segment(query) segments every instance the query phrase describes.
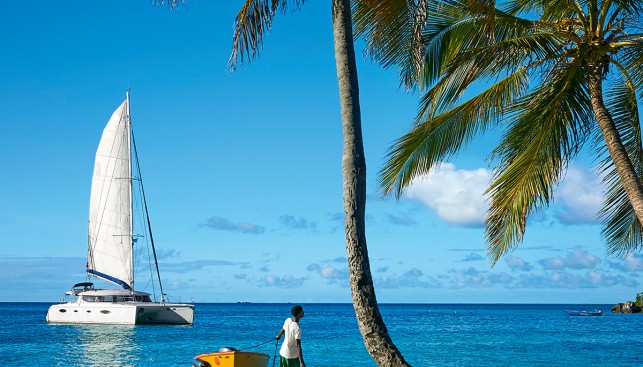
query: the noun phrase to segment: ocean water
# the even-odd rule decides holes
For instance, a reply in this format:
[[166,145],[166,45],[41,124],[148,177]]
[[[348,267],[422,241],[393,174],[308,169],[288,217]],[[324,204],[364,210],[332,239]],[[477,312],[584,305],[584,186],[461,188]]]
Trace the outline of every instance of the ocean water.
[[[611,305],[416,304],[381,304],[380,309],[393,340],[412,366],[641,366],[643,357],[639,334],[643,328],[643,315],[616,315],[609,312]],[[49,303],[0,303],[0,366],[191,366],[194,355],[215,351],[224,346],[269,354],[271,358],[268,367],[272,367],[276,345],[274,339],[292,305],[286,304],[196,304],[194,326],[147,325],[117,326],[47,325],[44,319]],[[299,323],[303,330],[302,347],[307,364],[311,367],[331,366],[376,367],[364,347],[351,304],[303,304],[307,316]],[[603,317],[569,317],[564,309],[590,310],[603,309]]]

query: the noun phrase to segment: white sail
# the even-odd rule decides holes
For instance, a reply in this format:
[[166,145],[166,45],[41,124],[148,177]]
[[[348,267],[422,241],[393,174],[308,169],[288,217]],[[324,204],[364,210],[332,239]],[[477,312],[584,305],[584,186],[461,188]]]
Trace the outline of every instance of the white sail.
[[119,285],[126,289],[131,289],[133,282],[132,255],[131,176],[129,115],[128,100],[125,100],[113,114],[104,130],[97,150],[91,191],[89,221],[89,237],[87,273]]

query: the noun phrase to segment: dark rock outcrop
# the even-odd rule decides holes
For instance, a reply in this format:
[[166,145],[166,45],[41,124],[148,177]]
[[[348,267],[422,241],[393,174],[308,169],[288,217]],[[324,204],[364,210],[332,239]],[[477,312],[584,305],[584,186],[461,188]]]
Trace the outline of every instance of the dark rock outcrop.
[[623,303],[619,303],[612,307],[611,312],[614,313],[621,313],[628,314],[637,313],[641,313],[641,307],[637,306],[637,305],[630,301],[630,302]]

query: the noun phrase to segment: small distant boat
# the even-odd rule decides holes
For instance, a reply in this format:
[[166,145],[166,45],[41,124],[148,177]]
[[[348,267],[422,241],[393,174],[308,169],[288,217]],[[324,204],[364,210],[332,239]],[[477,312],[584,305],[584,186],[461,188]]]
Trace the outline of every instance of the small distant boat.
[[602,315],[602,311],[601,310],[589,311],[582,311],[566,310],[565,312],[570,316],[600,316]]
[[202,354],[196,356],[193,361],[193,367],[267,367],[270,357],[268,354],[252,352],[246,352],[240,351],[234,348],[221,348],[219,352]]

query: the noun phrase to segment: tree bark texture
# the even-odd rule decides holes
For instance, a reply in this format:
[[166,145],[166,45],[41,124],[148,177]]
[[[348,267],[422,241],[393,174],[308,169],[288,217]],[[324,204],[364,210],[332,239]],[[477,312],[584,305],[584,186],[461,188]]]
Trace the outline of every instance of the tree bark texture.
[[344,139],[344,147],[342,161],[344,208],[346,215],[345,223],[347,256],[353,303],[360,331],[368,352],[379,366],[409,366],[391,339],[379,311],[372,279],[365,234],[366,174],[366,166],[362,136],[357,71],[353,41],[350,0],[332,0],[332,11],[335,51]]
[[602,88],[602,64],[598,62],[590,68],[589,83],[590,98],[595,117],[603,134],[606,145],[627,195],[632,205],[641,226],[643,226],[643,188],[632,163],[622,142],[620,135],[612,118],[604,103]]

